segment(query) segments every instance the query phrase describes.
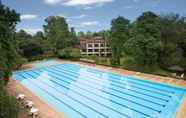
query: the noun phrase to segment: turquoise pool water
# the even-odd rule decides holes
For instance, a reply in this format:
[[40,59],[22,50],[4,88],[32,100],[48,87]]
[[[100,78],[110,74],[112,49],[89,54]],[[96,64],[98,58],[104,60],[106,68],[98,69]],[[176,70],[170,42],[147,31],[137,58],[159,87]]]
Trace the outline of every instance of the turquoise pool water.
[[104,72],[100,71],[96,69],[83,67],[81,65],[71,64],[60,64],[56,65],[29,70],[21,71],[13,73],[13,78],[17,80],[26,87],[43,100],[55,108],[57,111],[65,113],[66,116],[70,118],[175,118],[176,111],[178,110],[179,106],[186,94],[186,89],[156,83],[148,81],[144,81],[133,77],[127,77],[112,73]]

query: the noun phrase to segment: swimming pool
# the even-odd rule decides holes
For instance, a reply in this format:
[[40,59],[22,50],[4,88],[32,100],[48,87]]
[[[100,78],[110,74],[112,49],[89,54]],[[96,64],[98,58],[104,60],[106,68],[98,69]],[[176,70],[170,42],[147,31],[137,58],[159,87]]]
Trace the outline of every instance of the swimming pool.
[[29,70],[21,71],[13,73],[13,78],[17,80],[36,95],[40,97],[44,101],[54,107],[57,111],[65,113],[66,116],[70,118],[175,118],[176,111],[178,110],[179,106],[186,94],[186,89],[166,85],[138,79],[133,77],[127,77],[123,76],[113,73],[105,72],[95,69],[86,67],[76,64],[70,64],[61,64]]

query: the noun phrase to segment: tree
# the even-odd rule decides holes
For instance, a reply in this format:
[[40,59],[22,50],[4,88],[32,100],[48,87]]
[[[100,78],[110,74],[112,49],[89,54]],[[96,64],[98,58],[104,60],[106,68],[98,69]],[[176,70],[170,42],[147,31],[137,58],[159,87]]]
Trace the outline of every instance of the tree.
[[160,63],[163,68],[167,68],[170,66],[176,65],[183,66],[184,61],[184,50],[185,48],[184,43],[185,45],[184,41],[186,38],[184,33],[186,32],[185,23],[184,18],[179,16],[178,14],[170,14],[166,15],[162,15],[161,18],[161,39],[163,46],[161,53],[160,59]]
[[30,39],[31,40],[32,39],[32,35],[29,34],[25,31],[21,29],[18,33],[17,31],[15,35],[16,44],[18,49],[17,49],[20,55],[21,54],[23,56],[24,56],[23,52],[24,52],[22,48],[22,47],[28,43]]
[[57,53],[57,49],[62,49],[69,46],[70,45],[70,41],[69,41],[70,39],[69,34],[70,34],[69,32],[68,25],[65,19],[65,18],[58,16],[51,16],[45,19],[45,20],[47,24],[45,25],[44,26],[44,31],[47,38],[50,42],[52,45],[53,43],[54,53]]
[[0,7],[0,58],[0,70],[5,81],[7,83],[12,73],[12,71],[17,65],[18,60],[19,62],[20,56],[17,52],[16,48],[14,35],[15,35],[15,27],[18,21],[20,21],[20,19],[19,14],[14,11],[15,10],[10,10],[9,8],[2,5]]
[[38,41],[44,40],[45,40],[45,39],[44,35],[42,31],[40,31],[36,32],[36,33],[33,37],[34,40],[40,40]]
[[42,49],[42,47],[39,41],[40,40],[28,40],[30,41],[26,41],[28,42],[26,43],[20,47],[22,51],[23,56],[27,58],[27,59],[31,59],[33,57],[41,55],[44,53]]
[[125,44],[125,52],[127,52],[127,54],[131,55],[140,66],[147,66],[157,64],[157,61],[159,57],[159,53],[161,49],[160,46],[161,48],[161,42],[157,39],[153,37],[146,37],[142,34],[136,34],[136,35],[129,39]]
[[113,64],[120,65],[120,58],[123,50],[123,46],[126,41],[127,41],[128,37],[128,32],[129,20],[126,19],[120,16],[117,18],[112,20],[111,27],[111,31],[110,44],[112,51],[112,60]]
[[80,38],[85,37],[85,36],[84,32],[81,31],[77,33],[77,37]]
[[79,44],[78,38],[76,34],[75,30],[72,26],[70,32],[71,43],[72,41],[72,46],[75,46]]
[[141,65],[148,66],[157,64],[159,59],[159,55],[162,47],[162,44],[160,38],[161,37],[160,26],[159,16],[151,12],[146,12],[142,14],[133,25],[135,25],[131,27],[133,28],[130,33],[131,33],[130,36],[131,37],[125,44],[125,52],[133,57],[139,65]]

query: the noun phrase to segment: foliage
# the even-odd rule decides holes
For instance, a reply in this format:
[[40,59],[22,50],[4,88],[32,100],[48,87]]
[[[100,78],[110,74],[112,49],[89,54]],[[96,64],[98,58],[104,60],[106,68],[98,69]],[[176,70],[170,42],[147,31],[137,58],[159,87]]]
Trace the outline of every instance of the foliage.
[[76,46],[74,45],[79,45],[78,37],[77,36],[74,28],[72,27],[70,31],[70,36],[71,40],[70,38],[71,42],[71,45]]
[[145,12],[140,16],[138,17],[135,26],[136,24],[134,31],[133,29],[134,33],[135,33],[143,35],[146,37],[153,37],[157,39],[160,39],[161,34],[160,25],[160,17],[155,14],[155,13],[148,11],[149,12]]
[[186,55],[183,53],[186,51],[185,48],[186,46],[184,42],[186,39],[185,35],[186,29],[186,24],[183,17],[178,16],[180,15],[174,14],[170,14],[162,16],[161,17],[161,40],[163,44],[163,48],[161,52],[160,65],[164,68],[166,68],[173,65],[177,65],[184,66],[185,60],[184,62]]
[[23,30],[20,30],[20,31],[16,33],[16,39],[18,47],[19,53],[20,54],[24,57],[30,61],[30,60],[34,60],[39,57],[42,57],[42,55],[51,55],[52,49],[52,44],[47,40],[46,39],[46,38],[43,33],[44,32],[38,31],[34,36],[30,35]]
[[45,34],[47,38],[53,46],[53,50],[56,54],[57,50],[58,49],[62,49],[67,47],[71,45],[71,41],[70,34],[68,26],[64,17],[56,16],[51,16],[45,19],[45,20],[47,24],[43,26],[45,27],[44,28]]
[[135,25],[131,31],[132,31],[130,35],[131,38],[124,44],[125,50],[126,53],[133,57],[136,61],[138,65],[149,66],[156,65],[158,62],[159,58],[159,54],[161,50],[161,46],[162,46],[160,38],[160,28],[159,17],[154,14],[155,13],[150,12],[146,12],[142,14],[135,23],[134,25]]
[[80,58],[80,50],[76,48],[73,48],[69,47],[71,48],[66,48],[58,51],[58,57],[61,58],[68,59],[72,59],[76,60]]
[[107,66],[111,66],[110,58],[102,57],[97,57],[96,60],[96,64],[104,65]]
[[110,44],[112,51],[112,63],[118,65],[120,65],[120,59],[122,52],[123,48],[123,44],[127,41],[128,37],[128,32],[129,20],[126,19],[120,16],[117,18],[112,20],[111,27],[111,31]]
[[145,36],[138,34],[140,35],[138,35],[134,37],[129,39],[125,44],[125,46],[126,50],[125,50],[129,55],[133,56],[136,61],[139,65],[148,66],[155,64],[157,64],[158,59],[159,57],[159,53],[161,49],[161,42],[157,39],[156,39],[153,37],[143,37]]
[[0,65],[1,69],[0,71],[2,71],[3,78],[5,78],[6,84],[12,71],[16,66],[17,68],[17,62],[19,62],[21,58],[21,57],[17,52],[17,47],[16,43],[14,39],[15,29],[15,27],[17,23],[20,19],[18,14],[13,10],[10,10],[9,8],[2,5],[0,7]]
[[16,98],[15,98],[7,93],[7,91],[5,90],[3,81],[0,81],[0,118],[16,118],[18,117],[19,107],[18,103],[17,102]]
[[30,40],[28,41],[26,42],[28,43],[24,43],[26,44],[20,46],[20,48],[22,51],[23,56],[29,59],[30,58],[34,56],[37,56],[43,54],[43,51],[40,44],[39,43],[35,41]]

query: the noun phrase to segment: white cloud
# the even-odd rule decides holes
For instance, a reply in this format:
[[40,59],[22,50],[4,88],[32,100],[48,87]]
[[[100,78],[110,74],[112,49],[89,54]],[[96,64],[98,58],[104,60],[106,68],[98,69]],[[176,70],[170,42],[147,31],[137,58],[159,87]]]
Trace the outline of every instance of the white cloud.
[[67,18],[74,19],[80,19],[86,17],[88,15],[82,14],[78,16],[75,16],[69,17]]
[[64,0],[45,0],[46,5],[47,4],[54,5],[59,3],[63,1]]
[[81,25],[82,27],[89,26],[94,26],[99,25],[99,22],[97,21],[88,21],[86,22],[82,22]]
[[83,14],[75,16],[69,16],[62,14],[57,15],[65,18],[69,21],[73,20],[74,19],[81,19],[87,16],[88,15]]
[[74,6],[85,5],[83,6],[87,5],[102,4],[112,2],[115,0],[44,0],[45,2],[46,3],[52,5],[56,4],[60,4],[68,6]]
[[94,26],[99,26],[99,22],[97,21],[86,21],[81,23],[75,24],[71,23],[73,24],[69,24],[71,28],[72,27],[79,28],[84,28]]
[[38,31],[44,31],[40,28],[22,28],[18,29],[18,31],[22,29],[23,30],[32,35],[36,34]]
[[20,16],[21,20],[29,20],[37,18],[38,16],[34,14],[23,14]]
[[113,0],[69,0],[63,3],[63,4],[68,6],[72,6],[83,5],[87,5],[100,4],[111,2],[115,1]]

